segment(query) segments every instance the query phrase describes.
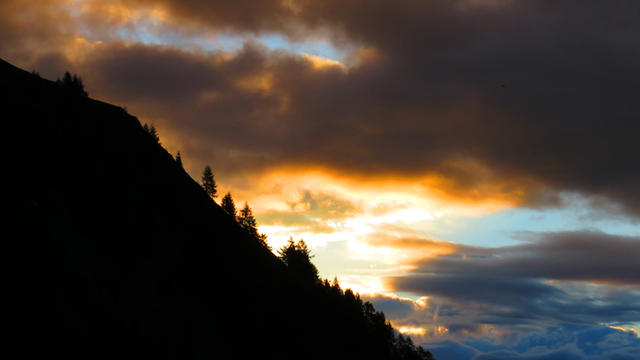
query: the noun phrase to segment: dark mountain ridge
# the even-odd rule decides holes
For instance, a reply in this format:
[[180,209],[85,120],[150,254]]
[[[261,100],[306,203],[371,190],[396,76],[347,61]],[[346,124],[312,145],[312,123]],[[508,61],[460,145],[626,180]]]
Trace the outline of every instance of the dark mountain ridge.
[[3,118],[5,162],[3,200],[4,206],[2,256],[4,293],[9,301],[3,315],[11,358],[22,359],[57,356],[68,358],[237,358],[322,359],[326,358],[425,359],[431,356],[395,334],[382,315],[350,293],[326,283],[305,280],[240,227],[234,219],[208,197],[206,193],[143,128],[137,119],[120,107],[90,99],[0,60],[0,95]]

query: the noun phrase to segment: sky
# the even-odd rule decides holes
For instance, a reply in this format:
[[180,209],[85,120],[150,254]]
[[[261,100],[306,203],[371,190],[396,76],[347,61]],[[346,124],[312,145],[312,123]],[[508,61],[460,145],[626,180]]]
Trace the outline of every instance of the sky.
[[122,106],[145,123],[154,123],[165,148],[174,155],[179,151],[187,171],[198,180],[205,165],[212,165],[221,195],[230,191],[238,206],[248,202],[274,251],[291,237],[308,242],[321,275],[354,289],[388,315],[395,327],[432,350],[437,357],[455,359],[640,359],[640,167],[638,161],[640,58],[640,3],[634,0],[368,0],[290,0],[236,1],[174,0],[3,0],[0,4],[0,58],[54,80],[68,70],[81,76],[90,96]]

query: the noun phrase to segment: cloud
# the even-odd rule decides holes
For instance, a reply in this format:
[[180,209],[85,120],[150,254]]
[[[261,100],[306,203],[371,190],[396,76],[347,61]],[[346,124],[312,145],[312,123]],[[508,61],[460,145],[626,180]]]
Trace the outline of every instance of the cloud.
[[[81,74],[91,95],[126,106],[131,113],[158,126],[163,143],[173,152],[180,150],[187,167],[194,173],[205,164],[213,164],[218,178],[249,182],[248,178],[278,172],[282,179],[303,172],[330,174],[329,181],[349,180],[375,195],[360,193],[358,199],[375,200],[392,185],[419,200],[435,194],[450,200],[538,207],[561,205],[565,193],[579,193],[603,211],[640,215],[640,171],[637,165],[638,102],[635,96],[640,80],[638,41],[638,1],[520,0],[409,0],[405,2],[333,0],[325,1],[297,0],[285,1],[123,0],[114,2],[50,0],[40,1],[8,0],[0,2],[0,56],[54,78],[67,69]],[[458,245],[406,234],[407,228],[385,234],[371,233],[372,225],[389,228],[412,215],[414,223],[430,218],[433,212],[414,214],[399,211],[409,205],[383,198],[375,222],[368,218],[355,225],[367,235],[362,241],[370,248],[411,253],[413,271],[388,279],[394,289],[430,297],[426,307],[404,299],[375,299],[402,325],[428,328],[426,336],[508,337],[505,326],[517,333],[538,330],[557,320],[592,325],[640,321],[639,269],[633,255],[640,253],[640,239],[585,231],[543,234],[524,245],[491,249]],[[269,209],[258,216],[267,223],[306,227],[314,232],[331,231],[324,225],[332,219],[346,219],[361,211],[359,204],[322,191],[312,192],[292,201],[293,208]],[[280,33],[292,42],[321,38],[348,55],[341,59],[326,59],[315,54],[296,54],[266,47],[253,36]],[[497,357],[593,356],[570,346],[535,354],[509,348],[476,348],[471,353]],[[201,39],[231,34],[247,40],[235,51],[204,49]],[[619,350],[622,358],[632,353],[627,347]],[[617,332],[606,341],[620,341]],[[344,192],[357,192],[353,185]]]
[[352,203],[347,200],[339,198],[333,195],[308,191],[303,191],[299,200],[288,203],[289,209],[285,210],[271,210],[262,212],[258,217],[259,222],[263,225],[279,225],[290,227],[292,231],[301,231],[305,232],[310,231],[314,233],[330,233],[336,230],[334,227],[329,226],[329,223],[343,220],[360,212]]
[[418,272],[444,275],[475,274],[498,277],[566,280],[593,281],[615,283],[640,284],[640,266],[635,255],[640,253],[640,238],[611,235],[599,232],[587,231],[529,234],[534,241],[520,245],[491,249],[467,247],[462,247],[454,254],[422,263]]
[[[607,208],[639,215],[638,185],[640,174],[634,165],[637,104],[633,95],[640,75],[634,65],[640,56],[635,47],[638,23],[633,16],[639,5],[629,1],[599,2],[559,1],[552,6],[544,1],[408,1],[402,5],[376,0],[364,7],[356,1],[275,1],[253,2],[169,1],[155,2],[122,0],[118,5],[135,10],[142,6],[158,10],[169,29],[199,25],[203,32],[282,33],[297,38],[328,35],[336,46],[354,49],[348,66],[326,62],[320,67],[316,58],[269,50],[251,42],[235,54],[219,52],[208,53],[157,46],[112,42],[118,27],[144,26],[133,20],[115,21],[113,11],[99,6],[85,7],[93,16],[70,16],[62,2],[48,1],[45,6],[59,6],[61,17],[55,20],[44,15],[49,8],[13,1],[29,13],[42,14],[42,30],[29,29],[14,10],[5,15],[20,32],[16,33],[10,25],[2,27],[3,38],[16,38],[2,46],[3,55],[27,50],[30,38],[50,49],[48,58],[60,64],[62,58],[87,77],[87,86],[92,93],[125,104],[139,116],[157,121],[173,145],[184,147],[183,154],[199,165],[214,157],[222,170],[235,173],[285,166],[298,168],[311,165],[366,179],[406,177],[438,189],[445,196],[466,201],[496,199],[527,206],[559,205],[561,192],[578,192],[592,199],[594,206],[618,204]],[[70,59],[65,53],[71,37],[88,28],[101,33],[106,44],[89,51],[83,59]],[[53,68],[43,57],[22,62]]]
[[458,245],[450,253],[414,261],[415,268],[406,274],[389,277],[387,285],[396,292],[412,293],[418,296],[427,296],[435,303],[447,304],[456,310],[447,315],[439,314],[439,324],[449,328],[451,334],[462,334],[476,331],[466,325],[456,329],[455,324],[484,324],[499,328],[521,329],[545,326],[558,321],[587,324],[612,324],[631,325],[640,321],[640,281],[636,275],[640,270],[634,255],[640,253],[640,239],[587,231],[529,234],[530,242],[519,245],[496,248],[482,248]]
[[607,327],[564,324],[557,326],[550,327],[541,331],[523,336],[513,343],[497,344],[493,341],[488,339],[471,339],[463,341],[446,341],[422,344],[426,348],[430,349],[437,358],[445,358],[455,360],[499,360],[530,360],[575,359],[580,360],[635,359],[640,348],[640,339],[631,333]]

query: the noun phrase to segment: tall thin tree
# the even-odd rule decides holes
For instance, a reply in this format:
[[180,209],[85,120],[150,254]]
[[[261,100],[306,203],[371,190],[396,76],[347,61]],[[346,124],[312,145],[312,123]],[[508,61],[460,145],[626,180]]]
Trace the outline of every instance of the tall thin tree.
[[235,218],[236,216],[236,209],[235,204],[229,191],[227,194],[225,194],[222,200],[221,205],[224,210]]
[[183,166],[181,158],[180,152],[177,152],[176,159],[175,158],[176,164],[180,167],[178,168],[183,169]]
[[247,202],[246,201],[244,207],[241,209],[237,219],[239,224],[244,228],[251,234],[255,236],[258,236],[257,229],[257,223],[253,215],[252,211]]
[[249,205],[245,202],[245,206],[241,209],[237,219],[238,223],[251,235],[255,238],[267,249],[272,250],[268,243],[266,234],[262,234],[258,233],[257,224],[256,220]]
[[215,198],[217,195],[217,187],[215,182],[213,173],[211,167],[208,165],[206,165],[203,174],[201,181],[202,179],[202,185],[204,189],[210,197]]

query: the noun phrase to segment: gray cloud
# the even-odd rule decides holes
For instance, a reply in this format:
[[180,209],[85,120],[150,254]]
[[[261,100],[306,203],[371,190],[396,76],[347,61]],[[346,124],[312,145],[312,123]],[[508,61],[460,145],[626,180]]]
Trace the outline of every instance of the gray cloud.
[[550,279],[561,280],[581,280],[619,283],[640,284],[640,265],[637,260],[637,254],[640,254],[640,238],[611,235],[599,232],[587,231],[538,234],[531,235],[541,237],[535,241],[521,245],[491,249],[464,247],[454,254],[426,262],[420,266],[419,272],[455,275],[460,274],[478,274],[497,276],[508,276],[512,278]]
[[399,321],[402,325],[402,321],[411,316],[418,310],[414,302],[408,299],[396,298],[378,294],[376,295],[365,295],[362,297],[363,301],[368,301],[374,304],[375,308],[384,312],[386,316],[395,321]]
[[573,232],[538,234],[534,241],[520,245],[493,249],[458,246],[455,253],[417,262],[415,270],[407,275],[388,278],[389,284],[397,291],[411,292],[423,296],[435,296],[463,308],[470,303],[475,309],[464,322],[503,325],[537,325],[558,321],[593,324],[610,323],[631,323],[640,321],[640,282],[637,275],[640,271],[636,256],[640,253],[640,239],[593,232]]

